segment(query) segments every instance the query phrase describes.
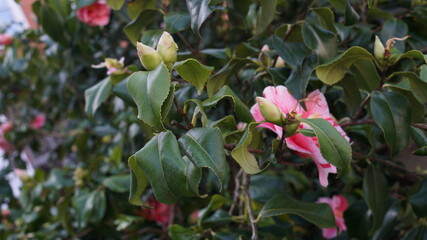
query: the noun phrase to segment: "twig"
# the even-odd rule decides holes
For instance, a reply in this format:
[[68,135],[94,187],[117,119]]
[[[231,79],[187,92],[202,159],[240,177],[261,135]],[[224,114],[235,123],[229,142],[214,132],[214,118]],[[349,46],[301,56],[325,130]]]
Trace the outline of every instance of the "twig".
[[161,234],[164,232],[162,230],[154,228],[147,227],[138,231],[122,236],[121,239],[128,239],[136,236],[141,235],[145,233],[151,233],[149,232]]
[[427,130],[427,124],[423,123],[413,123],[412,126],[414,126],[414,127],[422,129]]
[[371,97],[372,96],[368,96],[362,103],[361,105],[354,115],[351,119],[353,120],[357,120],[362,114],[364,107],[368,104]]
[[372,119],[363,119],[365,120],[352,121],[346,122],[339,125],[344,128],[349,126],[358,125],[369,124],[373,124],[376,122]]
[[200,60],[200,52],[196,49],[192,47],[192,46],[184,36],[179,32],[176,33],[181,40],[189,51],[198,59]]
[[233,201],[228,212],[231,216],[234,210],[239,197],[240,185],[241,187],[240,179],[243,173],[243,171],[244,170],[240,169],[235,176],[234,180],[235,184],[235,185],[233,193]]
[[175,96],[174,98],[174,104],[178,113],[182,116],[187,125],[185,128],[187,129],[185,130],[188,130],[194,128],[194,127],[186,114],[185,115],[177,100]]
[[247,209],[251,226],[252,231],[252,235],[251,240],[258,240],[258,233],[253,211],[251,203],[251,197],[249,191],[250,177],[248,174],[244,173],[244,185],[243,189],[245,194],[246,204]]

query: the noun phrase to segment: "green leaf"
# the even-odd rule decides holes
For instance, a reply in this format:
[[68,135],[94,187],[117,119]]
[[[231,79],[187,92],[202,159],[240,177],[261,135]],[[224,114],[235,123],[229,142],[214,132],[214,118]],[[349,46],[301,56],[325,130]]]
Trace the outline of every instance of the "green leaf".
[[67,31],[64,31],[65,27],[64,20],[53,8],[46,4],[42,4],[39,9],[39,12],[37,13],[39,22],[43,29],[45,33],[55,41],[59,43],[63,46],[67,46],[70,37]]
[[309,48],[308,50],[303,42],[291,42],[285,41],[277,35],[273,35],[272,38],[272,42],[273,46],[280,57],[282,57],[286,63],[290,65],[292,67],[296,67],[302,65],[302,63],[305,57],[310,54]]
[[309,125],[314,131],[318,139],[319,144],[322,155],[325,159],[327,161],[338,168],[345,170],[349,167],[350,162],[352,158],[352,152],[350,144],[337,130],[331,123],[323,119],[300,119],[300,121]]
[[137,18],[144,9],[152,9],[156,8],[156,0],[131,0],[133,1],[129,1],[127,7],[128,13],[131,19],[133,19]]
[[170,33],[171,34],[179,32],[184,30],[190,27],[191,19],[190,15],[188,13],[180,12],[172,12],[164,16],[164,20],[166,25],[166,31]]
[[114,85],[112,89],[113,94],[120,98],[129,105],[132,106],[136,107],[136,105],[129,93],[127,86],[127,83],[129,78],[126,78],[126,79]]
[[391,92],[384,92],[374,91],[371,96],[371,112],[374,119],[377,124],[383,131],[385,140],[392,150],[392,156],[395,156],[405,148],[408,142],[409,138],[411,115],[411,107],[405,97],[397,93]]
[[219,209],[229,200],[225,198],[225,197],[221,195],[216,194],[212,196],[208,205],[204,208],[199,210],[199,212],[197,222],[198,226],[202,226],[203,222],[211,212],[215,211]]
[[138,109],[138,118],[145,122],[145,123],[158,130],[163,130],[164,128],[162,121],[162,108],[167,98],[170,91],[170,84],[169,73],[165,65],[162,63],[157,68],[152,71],[142,71],[133,73],[129,78],[127,85],[129,92],[136,104]]
[[197,168],[209,168],[217,176],[219,181],[222,188],[226,182],[228,173],[222,136],[220,131],[216,128],[194,128],[189,131],[183,136],[179,139],[179,143],[181,150],[193,163]]
[[426,66],[425,64],[421,66],[420,69],[420,74],[419,72],[420,79],[421,79],[425,82],[427,82],[427,64]]
[[405,85],[409,85],[409,83],[405,82],[400,82],[404,84],[395,84],[387,83],[382,86],[386,88],[387,88],[405,97],[409,102],[411,106],[411,122],[422,122],[424,119],[425,108],[424,105],[419,102],[415,97],[409,86],[402,86]]
[[172,68],[176,70],[181,77],[186,81],[187,81],[197,88],[199,96],[202,92],[205,84],[214,68],[209,66],[204,65],[195,59],[190,58],[183,61],[177,62],[174,64]]
[[375,65],[371,59],[357,59],[353,64],[350,69],[351,74],[352,74],[357,81],[357,85],[361,87],[360,88],[369,92],[371,92],[377,88],[379,86],[380,82],[380,77],[378,73],[377,69]]
[[174,224],[168,226],[168,233],[169,237],[173,240],[195,240],[199,238],[196,230],[191,228],[186,228],[180,225]]
[[189,189],[188,183],[193,180],[187,178],[187,162],[182,158],[176,138],[170,131],[162,132],[155,136],[140,150],[134,154],[137,163],[147,177],[153,190],[155,196],[158,201],[165,203],[172,203],[182,196],[195,196],[195,193]]
[[76,0],[76,5],[77,9],[93,4],[96,0]]
[[381,171],[371,164],[368,168],[365,174],[364,178],[363,187],[364,197],[367,204],[370,209],[371,209],[373,217],[373,225],[370,230],[369,235],[371,235],[381,226],[388,207],[388,195],[389,197],[387,180]]
[[269,217],[281,215],[286,214],[295,214],[318,226],[322,228],[332,228],[336,227],[334,215],[331,208],[328,204],[322,203],[313,203],[305,202],[294,199],[290,197],[286,194],[280,194],[271,199],[265,204],[260,213],[260,216],[265,217]]
[[[407,52],[399,55],[391,56],[393,57],[391,65],[393,65],[397,63],[403,59],[407,58],[412,59],[418,59],[422,61],[423,63],[427,63],[427,57],[424,56],[423,53],[417,50],[411,50]],[[424,81],[426,81],[425,79]],[[420,74],[421,76],[421,73]]]
[[427,177],[425,177],[419,188],[417,192],[410,197],[410,202],[414,212],[418,217],[426,217],[427,215],[427,203],[426,199],[427,193]]
[[424,131],[418,128],[411,126],[411,135],[416,144],[420,147],[425,146],[427,145],[427,136]]
[[123,5],[125,1],[126,0],[107,0],[107,4],[113,9],[116,10],[120,10]]
[[85,112],[91,117],[93,117],[96,112],[98,108],[103,102],[107,100],[110,94],[112,86],[112,84],[109,77],[106,78],[95,85],[86,90],[85,91]]
[[263,170],[259,168],[258,163],[254,155],[249,152],[248,148],[252,141],[254,131],[258,131],[254,128],[260,123],[250,123],[247,127],[243,135],[238,143],[237,143],[236,147],[232,150],[231,155],[245,172],[248,174],[256,174],[262,171]]
[[129,191],[129,185],[130,175],[128,174],[124,175],[116,175],[109,177],[105,178],[103,181],[103,185],[104,185],[109,189],[115,192],[123,193]]
[[334,33],[338,33],[334,24],[335,20],[335,17],[333,11],[329,8],[325,7],[321,7],[319,8],[312,8],[311,11],[312,11],[317,15],[318,23],[323,29],[326,29]]
[[187,6],[188,9],[191,17],[191,27],[194,33],[196,33],[200,38],[200,29],[205,20],[207,19],[212,12],[216,10],[214,6],[209,6],[208,1],[204,0],[186,0]]
[[231,77],[234,74],[239,71],[244,69],[247,65],[251,65],[249,64],[255,65],[255,64],[252,60],[244,58],[233,58],[220,70],[210,77],[207,84],[207,91],[209,96],[211,96],[221,89],[224,85]]
[[349,68],[357,61],[364,59],[373,59],[373,57],[368,51],[363,48],[355,46],[357,47],[352,47],[346,51],[329,62],[318,66],[316,69],[316,73],[319,79],[326,84],[331,85],[336,83],[342,80],[344,76],[348,71]]
[[144,205],[143,201],[141,200],[141,196],[146,188],[148,184],[148,180],[145,174],[142,170],[140,166],[138,164],[134,155],[130,157],[129,156],[128,163],[131,170],[131,176],[129,202],[132,204],[142,206]]
[[302,33],[305,44],[319,56],[320,63],[324,63],[332,59],[336,56],[337,50],[337,38],[334,33],[319,27],[315,24],[311,24],[305,21],[302,24]]
[[156,20],[156,18],[160,12],[159,10],[155,9],[144,9],[139,15],[138,17],[134,19],[125,26],[124,31],[127,36],[131,42],[131,43],[135,45],[139,38],[142,32],[142,30]]
[[273,20],[275,16],[276,10],[277,0],[263,0],[262,2],[261,0],[261,5],[259,10],[257,14],[255,32],[256,36],[264,32]]
[[417,99],[421,104],[423,104],[427,103],[427,82],[423,81],[422,79],[418,77],[418,75],[413,72],[395,72],[387,78],[391,79],[394,77],[405,77],[409,82],[410,88],[412,92]]
[[345,25],[352,25],[358,22],[360,18],[356,11],[353,9],[351,5],[349,0],[329,0],[330,3],[339,11],[344,13],[345,17]]
[[349,74],[347,74],[344,78],[344,80],[339,82],[338,85],[342,87],[344,92],[343,99],[349,109],[351,114],[354,115],[358,110],[362,101],[360,91],[358,86],[357,81],[353,75]]
[[229,86],[223,86],[217,93],[211,97],[203,101],[203,105],[205,108],[209,108],[215,106],[220,100],[224,99],[228,99],[231,103],[236,114],[239,119],[240,120],[247,123],[251,122],[255,121],[254,120],[247,106],[240,99],[231,89]]
[[200,112],[201,116],[201,120],[203,128],[204,127],[207,125],[208,121],[207,115],[205,112],[203,104],[197,99],[189,99],[184,103],[184,107],[183,110],[185,114],[188,112],[188,107],[191,102],[195,103],[196,104],[196,108],[194,109],[192,121],[193,126],[196,126],[197,120],[197,116]]
[[275,196],[281,193],[285,193],[285,188],[286,184],[282,178],[278,176],[267,174],[259,174],[251,176],[249,191],[251,198],[256,201],[263,203],[267,202],[269,200]]
[[177,84],[175,83],[171,83],[170,85],[170,89],[168,95],[166,99],[163,103],[161,111],[162,119],[164,121],[165,121],[172,107],[174,98],[175,96],[175,89]]

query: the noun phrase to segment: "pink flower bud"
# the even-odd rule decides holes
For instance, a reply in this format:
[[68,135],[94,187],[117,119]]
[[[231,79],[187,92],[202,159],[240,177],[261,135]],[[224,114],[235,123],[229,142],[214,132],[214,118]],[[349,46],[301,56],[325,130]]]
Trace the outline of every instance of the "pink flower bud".
[[30,125],[33,129],[39,129],[43,127],[45,123],[46,119],[45,120],[45,116],[44,114],[40,114],[36,116],[33,120]]

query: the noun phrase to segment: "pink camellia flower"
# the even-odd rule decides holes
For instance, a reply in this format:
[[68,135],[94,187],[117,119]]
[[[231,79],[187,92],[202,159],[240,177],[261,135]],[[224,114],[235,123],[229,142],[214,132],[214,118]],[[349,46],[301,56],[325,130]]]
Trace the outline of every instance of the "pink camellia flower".
[[322,234],[324,238],[329,239],[336,237],[337,235],[343,231],[347,230],[343,216],[345,211],[348,207],[348,203],[346,199],[346,198],[341,195],[336,195],[331,198],[323,197],[322,197],[318,199],[317,203],[327,203],[332,209],[333,213],[335,217],[335,221],[338,228],[338,232],[337,233],[337,228],[322,228]]
[[2,33],[4,34],[0,34],[0,45],[2,45],[7,46],[12,44],[13,42],[13,40],[11,36],[6,33]]
[[2,123],[0,126],[0,134],[3,134],[12,130],[13,128],[13,124],[9,122],[5,122],[6,123]]
[[109,23],[111,10],[104,0],[99,0],[88,6],[78,9],[77,14],[78,19],[83,22],[86,23],[91,26],[104,26],[108,24]]
[[33,120],[30,125],[33,129],[39,129],[43,127],[45,123],[46,119],[44,114],[38,114]]
[[151,197],[147,202],[148,207],[149,206],[153,208],[144,208],[139,212],[142,217],[147,220],[154,221],[164,226],[168,225],[170,221],[171,215],[171,211],[174,205],[170,204],[166,204],[159,202],[153,197]]
[[14,145],[9,142],[3,138],[4,137],[0,135],[0,149],[7,153],[9,152],[13,149]]
[[[330,113],[325,97],[321,92],[317,90],[309,94],[305,100],[307,110],[305,110],[300,106],[298,102],[291,94],[286,87],[282,86],[273,87],[271,86],[264,89],[263,94],[266,99],[276,105],[285,116],[292,111],[297,114],[297,118],[322,118],[330,122],[341,134],[349,142],[349,138]],[[321,153],[317,137],[307,137],[300,133],[299,133],[285,139],[287,146],[301,156],[301,157],[313,159],[318,168],[319,174],[319,181],[322,186],[327,187],[328,183],[328,173],[337,173],[336,167],[325,160]],[[264,123],[257,126],[260,127],[267,128],[275,132],[280,139],[282,136],[282,127],[279,126],[272,123]],[[265,120],[260,111],[259,105],[255,104],[250,110],[256,122]],[[303,128],[310,129],[310,127],[302,122],[298,128]]]

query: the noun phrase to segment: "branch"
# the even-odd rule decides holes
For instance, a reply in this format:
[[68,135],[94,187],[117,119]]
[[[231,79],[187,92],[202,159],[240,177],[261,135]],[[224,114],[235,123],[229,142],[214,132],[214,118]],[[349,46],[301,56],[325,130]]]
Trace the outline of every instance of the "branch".
[[241,185],[240,180],[241,177],[243,173],[243,171],[244,170],[240,169],[235,176],[234,180],[235,184],[235,185],[233,193],[233,201],[228,212],[231,216],[233,212],[236,205],[236,203],[239,198],[239,193]]
[[[184,127],[186,130],[190,130],[190,129],[194,128],[194,127],[186,114],[185,115],[177,100],[175,96],[174,98],[174,104],[178,113],[182,116],[187,125],[188,126]],[[175,123],[171,123],[178,126],[176,123],[178,123],[176,120]],[[183,125],[179,124],[180,125],[182,126]]]
[[244,173],[244,185],[243,189],[245,194],[246,204],[247,210],[249,215],[250,223],[251,223],[252,235],[251,240],[258,240],[258,233],[256,224],[256,220],[255,220],[253,211],[251,203],[251,197],[249,191],[250,177],[248,174]]
[[413,123],[412,126],[414,126],[414,127],[422,129],[427,130],[427,124],[423,123]]
[[356,120],[360,117],[365,106],[368,104],[371,97],[372,96],[368,96],[362,103],[358,110],[356,111],[355,115],[350,119],[355,120]]
[[341,127],[344,128],[349,126],[358,125],[371,124],[375,124],[375,121],[372,119],[363,119],[365,120],[351,121],[340,124]]

